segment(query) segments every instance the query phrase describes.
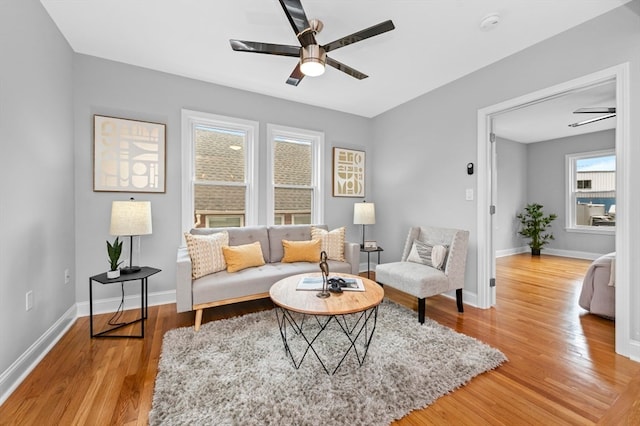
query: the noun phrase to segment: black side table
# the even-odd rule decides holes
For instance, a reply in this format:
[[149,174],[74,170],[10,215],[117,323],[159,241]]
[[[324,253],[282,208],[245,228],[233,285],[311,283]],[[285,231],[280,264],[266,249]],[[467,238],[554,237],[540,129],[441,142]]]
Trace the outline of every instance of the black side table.
[[[147,317],[148,311],[148,284],[147,286],[148,277],[162,271],[159,269],[145,266],[138,272],[130,274],[121,274],[119,278],[111,279],[107,278],[107,273],[98,274],[89,278],[90,301],[90,332],[91,338],[97,337],[120,338],[144,338],[144,321]],[[112,328],[94,334],[93,327],[93,283],[97,282],[104,285],[116,283],[123,283],[140,280],[140,295],[141,299],[140,318],[126,323],[121,323]],[[118,329],[138,322],[141,322],[141,331],[139,335],[126,335],[106,334]]]
[[377,252],[378,259],[377,260],[377,264],[380,264],[380,252],[384,251],[381,247],[377,246],[379,247],[373,249],[369,248],[360,248],[360,252],[368,253],[367,254],[367,277],[369,280],[370,276],[370,257],[371,253],[375,253]]

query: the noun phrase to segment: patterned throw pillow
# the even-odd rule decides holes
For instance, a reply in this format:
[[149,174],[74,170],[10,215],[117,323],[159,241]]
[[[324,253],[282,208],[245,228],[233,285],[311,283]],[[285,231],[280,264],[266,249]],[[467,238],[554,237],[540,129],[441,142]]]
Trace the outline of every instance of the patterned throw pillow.
[[300,241],[294,241],[282,240],[284,255],[281,261],[285,263],[298,262],[320,262],[320,248],[321,244],[320,240]]
[[407,258],[407,261],[419,263],[442,270],[444,266],[447,254],[447,247],[443,245],[426,243],[416,240],[415,239],[410,252]]
[[236,272],[250,267],[261,266],[265,264],[260,242],[256,240],[256,242],[249,244],[234,246],[227,246],[222,248],[225,260],[227,264],[227,272]]
[[227,231],[206,235],[195,235],[188,233],[184,234],[192,264],[192,278],[197,279],[203,276],[223,270],[227,267],[222,249],[223,246],[227,246],[229,238]]
[[321,240],[321,251],[326,251],[328,260],[345,261],[344,253],[345,233],[345,227],[338,228],[329,232],[321,228],[311,227],[311,236],[312,240]]

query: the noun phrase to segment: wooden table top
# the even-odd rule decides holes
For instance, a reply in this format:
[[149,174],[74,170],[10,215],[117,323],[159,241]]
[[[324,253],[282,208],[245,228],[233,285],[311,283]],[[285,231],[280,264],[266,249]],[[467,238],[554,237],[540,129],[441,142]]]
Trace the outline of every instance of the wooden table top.
[[321,272],[294,275],[281,280],[274,284],[270,290],[270,297],[275,304],[290,311],[314,315],[344,315],[364,311],[380,304],[384,296],[384,289],[377,283],[364,277],[342,273],[330,273],[330,278],[342,277],[347,278],[356,278],[361,279],[365,288],[365,292],[355,291],[344,291],[340,293],[331,293],[329,298],[320,298],[316,296],[319,291],[296,290],[297,284],[302,277],[311,276],[321,276]]

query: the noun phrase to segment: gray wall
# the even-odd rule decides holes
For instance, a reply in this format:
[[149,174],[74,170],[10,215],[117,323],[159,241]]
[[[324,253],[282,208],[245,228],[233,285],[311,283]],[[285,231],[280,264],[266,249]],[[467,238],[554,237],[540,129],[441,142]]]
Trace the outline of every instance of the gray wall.
[[565,163],[565,155],[607,149],[615,149],[615,130],[608,130],[599,132],[535,143],[524,144],[497,137],[497,211],[494,229],[494,244],[496,251],[513,251],[527,245],[527,240],[516,234],[520,227],[519,222],[515,217],[529,203],[541,203],[546,213],[554,213],[559,216],[552,224],[551,230],[555,238],[545,247],[551,249],[598,254],[604,254],[615,250],[615,236],[589,233],[566,232],[565,227],[565,185],[566,180]]
[[566,186],[565,155],[607,149],[615,149],[615,130],[608,130],[588,134],[535,143],[527,144],[527,183],[528,203],[536,202],[542,204],[546,213],[554,213],[558,214],[558,219],[552,223],[551,229],[555,238],[546,247],[554,249],[585,252],[590,253],[603,254],[615,251],[615,236],[595,234],[568,232],[565,229],[566,216],[565,211]]
[[[111,201],[129,198],[131,193],[98,193],[92,191],[92,126],[93,114],[99,114],[167,123],[167,181],[165,194],[132,194],[138,199],[152,201],[153,234],[141,237],[141,263],[160,268],[162,272],[149,280],[150,292],[175,291],[175,267],[176,251],[181,242],[181,108],[259,121],[260,167],[259,171],[262,207],[267,183],[265,163],[266,149],[266,124],[271,123],[325,132],[325,222],[331,229],[347,224],[347,239],[357,242],[359,238],[359,228],[352,224],[353,203],[363,198],[334,198],[331,194],[331,153],[334,146],[370,151],[371,128],[369,119],[256,94],[79,54],[74,56],[75,174],[75,231],[77,251],[76,276],[81,277],[76,289],[76,300],[80,303],[88,301],[87,277],[107,270],[105,242],[108,237]],[[96,288],[95,299],[118,296],[121,289],[114,285]],[[261,217],[262,224],[266,222],[266,212]],[[369,178],[365,188],[371,188]]]
[[[624,62],[630,62],[630,149],[625,159],[629,164],[627,182],[640,182],[640,169],[630,166],[640,161],[640,121],[634,119],[640,110],[640,1],[636,0],[608,14],[552,38],[369,120],[89,57],[73,54],[37,0],[7,0],[0,2],[0,50],[3,56],[0,71],[0,140],[2,144],[0,206],[0,323],[0,371],[4,371],[77,303],[88,301],[87,276],[106,270],[105,250],[111,201],[131,195],[92,192],[92,115],[96,113],[167,122],[167,194],[144,195],[153,205],[154,235],[143,237],[143,262],[163,268],[163,272],[150,281],[150,292],[174,290],[175,251],[180,242],[180,108],[186,108],[261,121],[261,142],[268,122],[326,132],[326,188],[331,188],[330,155],[332,145],[367,150],[367,201],[376,202],[377,224],[367,228],[367,234],[385,247],[382,262],[398,259],[409,225],[424,224],[465,228],[472,231],[465,288],[472,293],[476,291],[476,201],[465,201],[465,189],[478,187],[476,177],[466,175],[466,163],[476,161],[477,110]],[[351,222],[353,203],[362,199],[334,198],[326,194],[326,222],[331,228]],[[640,221],[631,221],[630,259],[640,259]],[[625,215],[640,217],[640,198],[634,192]],[[632,335],[640,339],[640,310],[633,308],[631,322]],[[25,291],[34,290],[35,309],[24,312]],[[640,262],[631,263],[631,283],[640,283]],[[632,285],[630,302],[634,308],[640,305],[640,288]],[[350,224],[347,238],[357,241],[360,228]],[[72,272],[72,285],[64,285],[63,270],[68,267]],[[109,289],[96,297],[115,296],[118,289]]]
[[[465,288],[470,293],[477,293],[477,207],[475,201],[465,201],[465,188],[477,188],[477,174],[468,177],[465,166],[467,162],[475,162],[477,157],[477,110],[627,62],[630,64],[630,125],[629,134],[632,144],[628,157],[631,166],[640,160],[640,121],[633,119],[640,107],[640,1],[636,0],[602,16],[533,46],[384,113],[373,119],[375,147],[373,158],[375,196],[378,200],[375,230],[377,239],[385,249],[383,262],[399,260],[409,225],[421,224],[461,228],[471,231]],[[632,221],[630,228],[631,236],[630,259],[640,259],[640,247],[634,242],[640,240],[640,221]],[[629,201],[629,217],[640,217],[639,197],[634,195]],[[640,339],[640,315],[635,307],[632,311],[632,334]],[[626,178],[629,183],[640,181],[640,169],[630,166]],[[640,282],[640,263],[631,264],[632,283]],[[640,288],[634,286],[630,303],[640,306]]]
[[[4,372],[75,304],[74,283],[64,284],[64,269],[68,267],[73,274],[75,266],[74,230],[72,78],[72,51],[37,0],[11,0],[0,2],[0,139],[2,153],[0,157],[0,338],[0,373]],[[31,311],[25,311],[25,293],[33,290],[34,306]],[[0,396],[7,391],[6,384],[0,384]]]
[[502,138],[496,137],[497,196],[496,201],[496,214],[494,218],[494,250],[499,251],[507,251],[520,248],[527,244],[518,233],[520,223],[516,216],[528,202],[527,191],[527,145]]

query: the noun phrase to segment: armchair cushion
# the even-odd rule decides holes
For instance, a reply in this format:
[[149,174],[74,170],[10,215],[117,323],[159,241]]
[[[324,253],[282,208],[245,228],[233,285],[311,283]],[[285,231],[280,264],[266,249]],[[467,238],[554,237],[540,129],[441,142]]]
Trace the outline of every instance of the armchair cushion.
[[432,245],[434,244],[425,243],[418,240],[414,240],[411,250],[406,261],[424,264],[439,269],[443,269],[444,264],[447,254],[447,247],[439,244]]

